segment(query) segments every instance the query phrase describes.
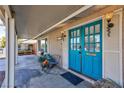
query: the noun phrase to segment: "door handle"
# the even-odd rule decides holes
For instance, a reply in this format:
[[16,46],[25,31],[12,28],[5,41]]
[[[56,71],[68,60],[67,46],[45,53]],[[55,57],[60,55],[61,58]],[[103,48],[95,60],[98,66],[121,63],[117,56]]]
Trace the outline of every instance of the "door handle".
[[81,51],[79,51],[79,54],[81,54]]

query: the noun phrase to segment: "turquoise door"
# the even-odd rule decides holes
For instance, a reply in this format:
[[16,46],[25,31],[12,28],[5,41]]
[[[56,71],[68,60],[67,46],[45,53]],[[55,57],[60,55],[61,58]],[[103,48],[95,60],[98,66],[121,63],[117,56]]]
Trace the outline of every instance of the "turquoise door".
[[96,21],[83,26],[82,27],[82,48],[83,46],[82,51],[82,73],[92,78],[97,80],[102,78],[102,20],[98,20],[100,21]]
[[75,71],[83,74],[96,80],[98,80],[102,78],[102,20],[98,20],[100,21],[95,21],[91,23],[89,23],[80,27],[69,30],[69,68]]
[[69,68],[77,72],[81,72],[81,61],[82,63],[81,59],[81,55],[82,57],[81,52],[81,31],[80,33],[81,29],[80,27],[78,28],[76,28],[69,31]]

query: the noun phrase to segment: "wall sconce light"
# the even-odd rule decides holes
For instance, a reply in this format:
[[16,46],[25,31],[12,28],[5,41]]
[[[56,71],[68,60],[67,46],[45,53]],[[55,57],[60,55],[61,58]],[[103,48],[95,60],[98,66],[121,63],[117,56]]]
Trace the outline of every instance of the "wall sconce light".
[[56,38],[58,39],[56,40],[63,40],[64,41],[65,36],[66,38],[65,31],[61,31],[61,36]]
[[108,37],[110,37],[111,29],[114,25],[111,21],[112,17],[113,17],[113,13],[107,13],[105,17],[106,17],[107,23],[107,27]]

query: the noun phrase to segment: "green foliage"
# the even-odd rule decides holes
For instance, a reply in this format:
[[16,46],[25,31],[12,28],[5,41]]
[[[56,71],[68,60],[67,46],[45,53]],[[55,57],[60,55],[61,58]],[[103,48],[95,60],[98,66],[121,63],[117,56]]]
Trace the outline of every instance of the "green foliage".
[[6,39],[4,35],[1,40],[1,47],[4,48],[5,48],[6,44]]

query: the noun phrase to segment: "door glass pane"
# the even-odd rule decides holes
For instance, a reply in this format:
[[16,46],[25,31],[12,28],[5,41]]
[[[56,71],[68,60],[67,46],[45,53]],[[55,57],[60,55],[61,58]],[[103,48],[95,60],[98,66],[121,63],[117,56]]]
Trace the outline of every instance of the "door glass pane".
[[71,50],[73,50],[73,44],[71,44]]
[[74,31],[74,37],[76,37],[76,31]]
[[89,42],[88,41],[88,36],[85,36],[85,43]]
[[74,43],[76,43],[76,38],[74,38]]
[[77,43],[80,43],[80,37],[77,37]]
[[91,26],[90,29],[90,34],[93,34],[94,32],[94,26]]
[[89,52],[94,52],[94,44],[90,44]]
[[77,36],[80,36],[80,30],[78,28],[77,32]]
[[76,50],[76,46],[77,47],[75,42],[74,44],[74,49],[72,50]]
[[94,42],[93,35],[91,35],[90,38],[90,43],[93,43]]
[[95,33],[99,33],[100,31],[100,24],[96,24],[98,25],[95,25]]
[[100,42],[100,35],[98,34],[99,35],[95,35],[95,42]]
[[71,37],[73,37],[73,32],[71,32]]
[[81,48],[80,44],[78,42],[77,46],[77,50],[80,50]]
[[95,50],[95,52],[100,52],[100,43],[96,43]]
[[85,30],[85,35],[88,35],[88,27],[86,27]]
[[85,44],[85,48],[84,46],[85,51],[88,51],[88,44]]
[[71,38],[71,43],[73,43],[73,38]]

